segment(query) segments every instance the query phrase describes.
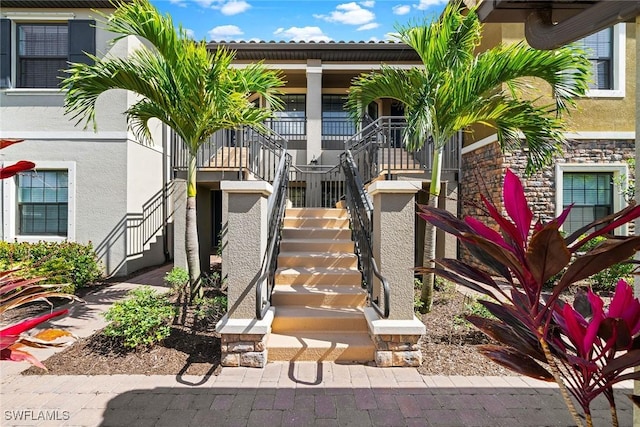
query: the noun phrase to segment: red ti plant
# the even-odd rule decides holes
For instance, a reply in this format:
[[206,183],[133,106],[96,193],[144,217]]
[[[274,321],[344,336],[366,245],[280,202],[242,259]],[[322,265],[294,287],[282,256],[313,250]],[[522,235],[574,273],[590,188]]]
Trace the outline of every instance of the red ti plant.
[[[609,308],[605,311],[603,301],[592,292],[579,294],[572,306],[561,301],[560,296],[570,286],[613,265],[630,259],[640,247],[640,236],[613,237],[614,230],[640,216],[640,207],[633,205],[586,226],[565,238],[559,230],[569,213],[571,206],[550,222],[534,221],[534,215],[528,205],[521,181],[507,169],[503,189],[504,217],[496,206],[483,197],[484,207],[498,226],[495,230],[475,218],[467,217],[462,221],[449,212],[421,204],[419,214],[423,219],[456,236],[474,259],[474,263],[453,259],[438,259],[432,271],[444,278],[492,298],[480,301],[497,319],[491,319],[470,315],[466,318],[479,329],[500,344],[479,345],[479,351],[496,362],[518,373],[538,379],[557,382],[566,404],[577,425],[582,427],[582,422],[568,394],[572,394],[583,410],[587,425],[591,426],[590,402],[602,393],[610,402],[613,425],[618,425],[612,385],[626,379],[640,379],[640,372],[627,372],[631,368],[640,366],[640,301],[634,299],[631,288],[624,282],[619,283]],[[606,240],[585,254],[580,251],[583,245],[598,236],[605,236]],[[557,276],[550,293],[543,293],[544,285]]]
[[[46,370],[45,366],[31,354],[24,350],[24,347],[41,347],[62,346],[68,344],[68,340],[61,341],[58,339],[73,337],[71,333],[58,329],[48,329],[40,332],[33,336],[26,336],[25,332],[52,318],[66,314],[69,310],[63,309],[48,313],[0,328],[0,360],[17,361],[26,361]],[[41,284],[44,278],[25,279],[15,275],[16,270],[0,272],[0,316],[4,315],[6,311],[17,308],[36,301],[43,301],[50,303],[48,298],[57,297],[78,300],[75,296],[58,292],[60,285],[51,285]]]

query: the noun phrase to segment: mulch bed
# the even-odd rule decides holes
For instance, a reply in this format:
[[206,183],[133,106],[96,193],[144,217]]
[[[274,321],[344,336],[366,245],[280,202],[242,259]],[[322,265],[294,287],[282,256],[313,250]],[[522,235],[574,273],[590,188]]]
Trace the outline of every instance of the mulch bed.
[[[216,375],[220,370],[220,340],[213,329],[221,314],[205,320],[196,320],[193,309],[175,301],[181,311],[174,322],[171,335],[163,342],[147,350],[134,351],[124,348],[119,341],[105,336],[99,331],[90,337],[81,339],[63,351],[56,354],[44,362],[50,371],[45,372],[35,367],[28,368],[23,374],[30,375],[107,375],[112,374],[175,375]],[[421,342],[421,347],[425,361],[419,369],[419,373],[431,375],[515,375],[476,352],[474,345],[488,343],[487,338],[476,330],[461,317],[469,301],[452,287],[436,292],[433,311],[421,316],[428,332]]]

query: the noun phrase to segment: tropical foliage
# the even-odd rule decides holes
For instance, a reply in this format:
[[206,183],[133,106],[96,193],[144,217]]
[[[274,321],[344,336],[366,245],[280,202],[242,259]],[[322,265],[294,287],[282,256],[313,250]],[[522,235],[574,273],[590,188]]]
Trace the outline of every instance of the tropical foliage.
[[[511,45],[500,45],[476,55],[481,39],[482,25],[473,9],[464,14],[460,9],[460,1],[450,1],[439,20],[430,24],[399,28],[399,40],[409,45],[419,55],[424,67],[405,70],[383,65],[380,71],[358,77],[352,83],[347,106],[353,119],[357,121],[370,102],[380,98],[390,98],[401,102],[404,107],[407,123],[404,138],[406,146],[410,150],[422,147],[430,137],[433,143],[429,205],[435,206],[441,183],[442,155],[445,146],[458,132],[478,123],[495,128],[502,150],[526,148],[527,160],[527,171],[531,172],[550,163],[564,141],[562,116],[574,102],[574,98],[586,92],[590,63],[578,48],[570,46],[553,51],[538,51],[521,42]],[[540,99],[527,99],[523,97],[533,77],[549,84],[553,101],[549,105]],[[425,242],[425,263],[429,263],[435,256],[435,235],[433,227],[427,227]],[[433,275],[426,275],[421,298],[429,311],[432,303]]]
[[91,243],[85,244],[74,242],[41,242],[36,243],[22,242],[0,242],[0,270],[20,268],[19,274],[23,277],[47,277],[47,283],[62,284],[62,292],[74,293],[79,289],[93,284],[103,276],[103,271]]
[[[479,300],[496,319],[470,315],[466,319],[499,343],[478,347],[484,355],[518,373],[542,380],[557,381],[577,425],[582,425],[569,396],[569,392],[584,410],[588,426],[592,425],[590,403],[602,393],[610,401],[614,426],[617,421],[612,385],[627,379],[640,379],[640,371],[629,370],[640,365],[640,300],[634,299],[631,287],[624,281],[619,282],[607,311],[601,299],[591,291],[578,293],[573,305],[563,302],[560,295],[570,287],[611,266],[628,259],[640,248],[640,236],[613,236],[614,229],[640,216],[640,208],[634,205],[583,227],[565,238],[559,230],[572,208],[567,208],[560,216],[546,223],[535,221],[527,202],[521,182],[511,171],[507,170],[503,188],[503,203],[507,216],[502,215],[499,208],[483,197],[483,203],[488,213],[497,226],[497,230],[469,216],[461,220],[446,211],[429,206],[420,206],[420,216],[436,226],[456,236],[471,255],[472,260],[439,259],[431,271],[447,279],[487,296],[491,300]],[[607,239],[587,252],[582,252],[586,244],[600,235]],[[543,294],[544,285],[554,276],[558,277],[550,293]]]
[[[0,329],[0,360],[19,361],[26,361],[46,370],[45,366],[24,348],[29,347],[56,347],[66,345],[70,342],[68,338],[73,338],[72,334],[66,331],[58,329],[47,329],[29,337],[26,332],[51,319],[68,313],[68,309],[61,309],[32,318],[26,319]],[[49,285],[40,283],[46,278],[37,278],[25,279],[16,275],[17,270],[0,272],[0,316],[10,309],[16,309],[37,301],[43,301],[54,307],[48,298],[65,298],[71,300],[78,299],[72,295],[59,292],[60,285]]]
[[235,53],[222,48],[212,53],[208,51],[205,43],[190,40],[185,29],[175,27],[170,16],[161,14],[146,0],[134,0],[130,2],[116,2],[117,10],[110,16],[103,16],[106,30],[119,35],[115,40],[129,36],[145,39],[153,48],[142,46],[126,58],[93,57],[95,64],[74,63],[67,72],[69,76],[61,85],[66,92],[66,111],[86,127],[91,123],[96,127],[96,102],[101,94],[112,89],[124,89],[140,95],[139,100],[129,107],[126,113],[129,125],[143,143],[151,138],[149,123],[153,119],[157,119],[172,129],[182,140],[189,154],[185,243],[192,296],[202,295],[200,284],[200,266],[196,214],[196,166],[198,149],[217,131],[249,124],[261,127],[263,121],[272,115],[270,110],[257,107],[250,101],[250,96],[259,95],[274,109],[282,104],[277,95],[277,88],[283,85],[279,72],[267,69],[261,64],[250,64],[242,68],[231,68]]

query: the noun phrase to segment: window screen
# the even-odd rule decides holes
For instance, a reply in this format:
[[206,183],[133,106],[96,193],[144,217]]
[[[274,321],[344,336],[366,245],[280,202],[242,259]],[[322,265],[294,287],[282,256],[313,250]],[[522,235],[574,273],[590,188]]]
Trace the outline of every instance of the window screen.
[[613,212],[613,178],[611,173],[563,173],[563,209],[567,207],[573,203],[574,205],[566,221],[563,226],[564,231],[570,234],[582,227]]
[[33,171],[20,173],[17,178],[19,231],[19,235],[51,235],[66,236],[68,220],[68,171],[52,171]]
[[60,78],[64,74],[60,71],[67,68],[68,50],[68,26],[64,24],[18,24],[17,29],[17,41],[18,45],[17,72],[18,87],[29,88],[55,88],[59,86]]

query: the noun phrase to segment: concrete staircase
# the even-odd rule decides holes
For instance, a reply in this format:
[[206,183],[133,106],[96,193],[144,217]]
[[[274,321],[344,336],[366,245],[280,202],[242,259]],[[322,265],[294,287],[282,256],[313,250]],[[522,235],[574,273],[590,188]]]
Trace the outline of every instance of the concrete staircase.
[[272,302],[276,310],[270,336],[267,343],[269,361],[370,361],[374,359],[374,346],[368,334],[368,327],[363,312],[367,294],[361,287],[361,275],[357,268],[357,257],[354,253],[353,243],[350,239],[349,220],[345,209],[302,208],[286,210]]

